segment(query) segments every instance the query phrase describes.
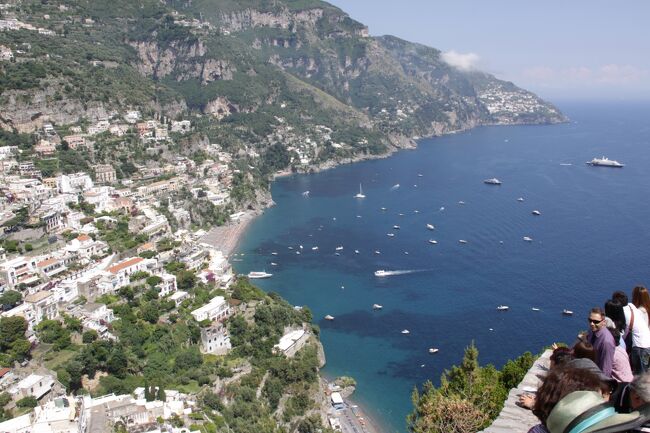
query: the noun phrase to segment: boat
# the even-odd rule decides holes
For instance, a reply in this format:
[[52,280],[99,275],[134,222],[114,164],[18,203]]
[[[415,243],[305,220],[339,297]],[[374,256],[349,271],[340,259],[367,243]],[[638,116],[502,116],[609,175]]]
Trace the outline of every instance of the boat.
[[398,230],[400,229],[400,226],[399,225],[395,225],[394,224],[393,229]]
[[302,194],[303,197],[309,197],[310,192],[308,189],[306,192],[305,190]]
[[328,314],[328,315],[325,316],[324,319],[327,320],[331,321],[334,320],[334,316],[332,316]]
[[434,245],[438,243],[436,242],[438,241],[431,239],[427,241],[431,244],[435,244]]
[[573,311],[565,309],[563,309],[562,314],[565,315],[569,316],[573,315]]
[[315,251],[319,250],[319,247],[317,246],[315,246],[311,248],[314,252]]
[[372,309],[375,310],[380,310],[384,307],[382,305],[378,304],[373,304]]
[[524,200],[524,198],[522,197],[520,197],[518,198],[517,199],[518,202],[523,202]]
[[340,256],[340,253],[338,252],[335,253],[336,256]]
[[595,158],[588,162],[586,162],[587,165],[596,166],[610,167],[617,168],[621,168],[625,165],[615,160],[611,160],[603,156],[602,158]]
[[465,202],[461,200],[461,201],[458,202],[459,205],[465,205]]
[[355,248],[354,252],[355,254],[359,254],[359,250],[356,250]]
[[271,255],[277,256],[279,254],[276,252],[272,252]]
[[403,334],[410,334],[410,331],[407,329],[405,329],[400,332]]
[[537,216],[541,215],[541,212],[538,210],[533,210],[532,213],[532,215],[536,215]]
[[400,188],[400,184],[399,183],[394,185],[391,188],[391,190],[395,190]]
[[491,178],[483,181],[485,184],[494,185],[501,185],[502,183],[501,181],[496,178]]
[[432,354],[438,353],[439,349],[437,348],[429,348],[428,351],[431,355]]
[[532,307],[531,310],[534,311],[540,311],[540,309],[536,307]]
[[379,255],[382,253],[378,250],[376,250],[375,249],[374,254]]
[[304,249],[303,248],[303,245],[299,245],[300,250]]
[[385,211],[388,210],[384,207],[381,207],[380,209],[381,211]]
[[277,266],[277,263],[273,262],[269,263],[272,265],[270,266]]
[[357,193],[353,198],[362,199],[367,197],[363,194],[361,183],[359,186],[359,193]]
[[264,271],[252,271],[247,274],[248,279],[257,279],[270,278],[273,274],[268,273]]
[[338,246],[334,249],[337,251],[340,251],[344,249],[344,247],[342,246]]
[[301,255],[301,252],[300,251],[296,251],[296,255]]
[[418,177],[423,177],[423,174],[418,174]]
[[436,227],[432,224],[426,224],[426,228],[429,230],[434,230],[435,228]]
[[397,215],[401,216],[404,216],[404,213],[400,213]]
[[463,244],[467,244],[467,241],[463,239],[461,239],[460,238],[459,243]]
[[419,210],[415,209],[417,210],[414,210],[414,213],[417,214],[419,213]]
[[374,276],[379,277],[384,277],[389,275],[388,272],[382,269],[381,269],[374,272]]
[[293,250],[294,248],[291,246],[288,247],[289,250]]
[[499,305],[497,308],[497,310],[502,311],[507,311],[509,308],[509,306],[505,305]]
[[523,240],[527,242],[531,242],[534,240],[531,237],[525,236],[524,235]]
[[387,233],[387,236],[389,237],[393,237],[396,235],[393,233]]

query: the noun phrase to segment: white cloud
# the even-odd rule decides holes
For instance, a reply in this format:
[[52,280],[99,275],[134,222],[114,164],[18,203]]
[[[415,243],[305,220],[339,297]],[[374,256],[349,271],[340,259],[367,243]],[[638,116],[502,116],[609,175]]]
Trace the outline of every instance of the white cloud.
[[442,54],[442,60],[450,65],[462,70],[470,70],[475,69],[480,59],[478,55],[474,53],[459,53],[453,50],[443,53]]

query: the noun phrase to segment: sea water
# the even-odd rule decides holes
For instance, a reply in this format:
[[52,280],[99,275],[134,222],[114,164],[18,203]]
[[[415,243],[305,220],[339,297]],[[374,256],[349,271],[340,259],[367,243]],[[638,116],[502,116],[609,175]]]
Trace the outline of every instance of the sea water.
[[[559,106],[572,119],[566,125],[482,127],[468,132],[420,141],[418,149],[399,152],[388,158],[343,166],[316,174],[288,176],[273,183],[272,192],[276,205],[252,223],[236,251],[246,254],[235,265],[237,271],[265,270],[274,274],[270,279],[256,281],[264,290],[278,292],[294,305],[309,305],[319,326],[328,361],[323,373],[331,377],[349,374],[359,382],[355,397],[390,431],[406,431],[405,417],[412,408],[410,392],[428,379],[437,384],[443,370],[460,362],[465,347],[474,341],[480,352],[480,362],[500,365],[526,351],[538,352],[555,341],[572,342],[579,331],[586,329],[589,308],[602,305],[615,289],[630,292],[635,284],[650,284],[650,124],[647,115],[650,103],[563,104]],[[590,167],[585,162],[602,155],[625,163],[625,168]],[[381,278],[373,276],[378,269],[414,271]],[[495,177],[503,182],[500,186],[484,184],[483,180]],[[361,183],[366,199],[354,198]],[[573,316],[562,315],[563,308],[575,311]],[[497,311],[498,305],[509,305],[509,311]],[[372,304],[382,304],[383,310],[372,310]],[[328,314],[336,317],[332,322],[322,319]],[[440,349],[437,354],[428,354],[431,347]]]

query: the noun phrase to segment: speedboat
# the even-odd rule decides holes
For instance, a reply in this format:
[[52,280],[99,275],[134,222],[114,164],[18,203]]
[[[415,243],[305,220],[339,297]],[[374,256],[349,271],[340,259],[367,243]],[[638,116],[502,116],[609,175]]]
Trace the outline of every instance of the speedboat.
[[296,251],[296,255],[301,255],[301,252],[300,251]]
[[459,205],[465,205],[465,202],[461,200],[461,201],[458,202]]
[[382,211],[386,211],[386,208],[385,207],[381,207],[380,210]]
[[384,277],[388,275],[387,271],[381,269],[374,272],[374,276],[379,277]]
[[434,354],[438,352],[440,350],[437,348],[429,348],[428,351],[430,354]]
[[619,162],[615,160],[611,160],[603,156],[602,158],[595,158],[588,162],[586,162],[587,165],[596,166],[610,167],[617,168],[621,168],[625,166]]
[[524,198],[522,197],[520,197],[516,200],[519,202],[523,202],[524,200]]
[[306,190],[308,191],[304,191],[302,194],[303,197],[309,197],[310,191]]
[[360,183],[359,188],[359,193],[357,193],[353,198],[362,199],[366,197],[363,193],[362,188]]
[[344,249],[343,246],[338,246],[334,249],[337,251],[340,251]]
[[573,311],[565,309],[563,309],[562,313],[563,315],[567,315],[568,316],[573,315]]
[[541,213],[539,210],[533,210],[532,213],[532,215],[538,216],[542,214]]
[[403,334],[408,334],[411,332],[407,329],[405,329],[400,332]]
[[277,256],[279,254],[276,252],[272,252],[271,255]]
[[525,236],[524,235],[523,240],[527,242],[531,242],[534,240],[531,237]]
[[372,309],[375,310],[380,310],[384,307],[382,305],[378,304],[373,304]]
[[497,308],[497,310],[502,311],[507,311],[509,308],[509,306],[505,305],[499,305]]
[[393,237],[396,235],[393,233],[387,233],[387,236],[389,237]]
[[258,271],[252,271],[247,274],[248,279],[257,279],[270,278],[273,274],[268,273],[263,271],[262,272]]
[[463,239],[461,239],[460,238],[459,243],[463,244],[467,244],[467,241]]
[[315,246],[311,248],[313,249],[311,250],[315,251],[319,250],[319,247],[317,246]]
[[354,250],[355,255],[356,254],[359,254],[359,250]]
[[269,263],[272,265],[270,266],[277,266],[277,263],[273,262]]
[[534,307],[532,307],[531,310],[534,311],[540,311],[540,308]]
[[496,178],[485,179],[484,182],[485,184],[494,185],[501,185],[502,183],[501,181]]
[[394,224],[393,229],[398,230],[400,229],[400,226],[399,225],[395,225]]
[[324,319],[327,320],[331,321],[334,320],[334,316],[332,316],[328,314],[328,315],[325,316]]
[[438,243],[436,242],[438,241],[431,239],[427,241],[431,244],[435,244],[434,245]]
[[382,253],[378,250],[376,250],[375,249],[374,254],[379,255]]
[[429,230],[434,230],[435,228],[436,227],[432,224],[426,224],[426,228]]

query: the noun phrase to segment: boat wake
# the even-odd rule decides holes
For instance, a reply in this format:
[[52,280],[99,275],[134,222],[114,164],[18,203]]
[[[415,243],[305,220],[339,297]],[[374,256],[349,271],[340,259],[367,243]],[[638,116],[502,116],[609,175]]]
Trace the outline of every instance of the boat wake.
[[383,270],[377,271],[375,272],[375,276],[392,276],[409,274],[421,272],[425,272],[427,270],[425,269],[417,269],[415,270],[399,270],[387,271]]

